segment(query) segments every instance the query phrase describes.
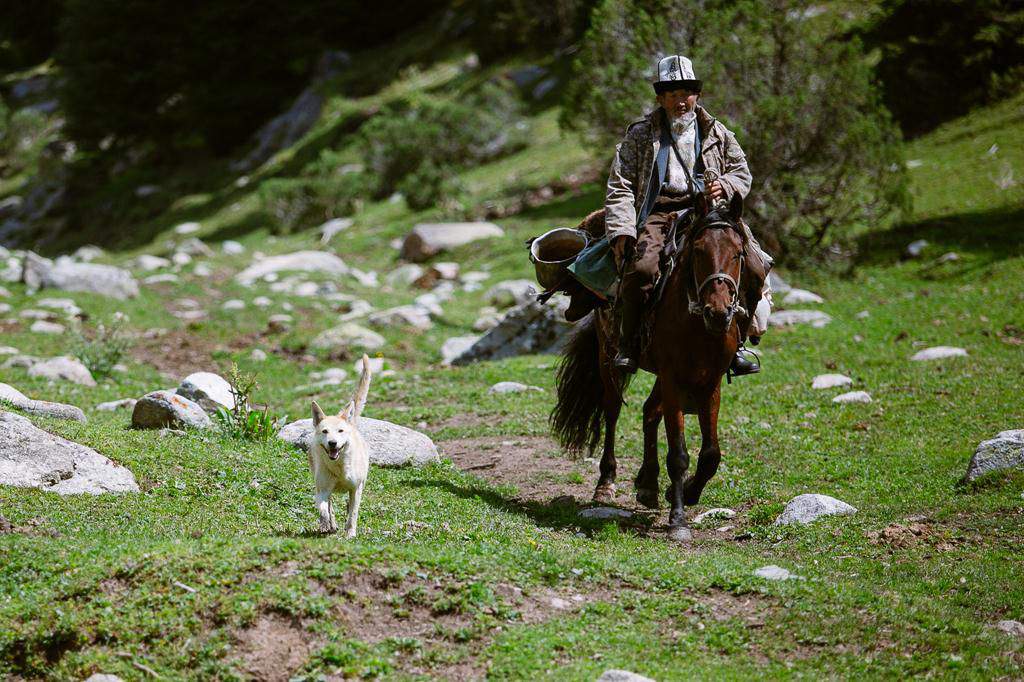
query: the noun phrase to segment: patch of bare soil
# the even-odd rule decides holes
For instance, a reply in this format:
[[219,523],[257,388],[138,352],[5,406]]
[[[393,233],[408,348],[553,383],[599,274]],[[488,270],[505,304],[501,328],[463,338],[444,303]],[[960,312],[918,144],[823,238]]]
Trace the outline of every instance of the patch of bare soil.
[[[439,442],[438,446],[443,455],[449,457],[458,468],[481,478],[494,485],[508,485],[519,489],[519,500],[545,502],[557,497],[570,496],[582,501],[589,501],[598,477],[598,462],[592,459],[574,460],[568,458],[551,438],[532,436],[499,436],[467,438]],[[619,493],[623,501],[631,500],[633,496]]]
[[239,660],[239,667],[254,680],[269,681],[288,680],[295,671],[305,664],[317,644],[316,640],[298,621],[275,614],[263,614],[253,626],[236,634],[238,644],[235,650]]
[[45,537],[49,537],[53,538],[60,537],[60,533],[56,530],[49,526],[46,520],[40,517],[29,519],[24,525],[16,525],[4,517],[0,515],[0,535],[7,534],[19,534],[28,536]]
[[138,362],[154,367],[163,374],[181,380],[188,374],[202,368],[215,367],[212,357],[213,352],[218,349],[218,344],[200,334],[196,334],[186,329],[175,329],[159,335],[145,336],[136,340],[131,349],[131,354]]

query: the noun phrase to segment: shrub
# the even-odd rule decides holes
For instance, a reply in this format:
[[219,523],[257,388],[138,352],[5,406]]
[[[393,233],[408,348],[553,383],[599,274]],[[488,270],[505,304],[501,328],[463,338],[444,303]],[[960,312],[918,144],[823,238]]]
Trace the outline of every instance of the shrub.
[[594,0],[455,0],[453,7],[470,26],[467,35],[470,45],[484,62],[493,61],[505,55],[525,49],[541,52],[548,52],[558,48],[564,48],[575,41],[583,34]]
[[259,387],[256,374],[241,372],[234,362],[229,372],[229,382],[235,405],[229,410],[223,407],[218,408],[216,416],[222,430],[230,436],[253,441],[266,442],[274,438],[287,419],[287,415],[277,419],[269,410],[269,406],[265,406],[262,411],[254,409],[250,398]]
[[703,104],[733,130],[748,156],[754,181],[746,208],[752,228],[777,255],[818,250],[845,239],[839,228],[880,221],[894,210],[905,207],[908,199],[899,132],[876,94],[870,67],[857,40],[837,41],[817,32],[818,23],[805,20],[802,5],[794,0],[744,0],[740,2],[681,0],[605,0],[595,11],[566,92],[562,125],[585,132],[598,154],[609,155],[629,121],[654,106],[650,80],[657,57],[680,52],[691,57],[705,85]]
[[288,234],[311,223],[318,223],[328,219],[353,214],[363,202],[373,194],[375,183],[372,177],[364,173],[347,173],[347,174],[308,178],[277,178],[266,180],[259,186],[258,193],[262,208],[274,220],[271,231],[276,234]]
[[132,344],[124,329],[128,317],[117,312],[109,325],[99,323],[90,338],[83,333],[79,326],[74,329],[72,335],[72,354],[87,367],[95,378],[109,377]]
[[[519,102],[510,91],[494,84],[488,84],[474,95],[457,101],[419,98],[389,106],[361,127],[359,145],[367,171],[378,178],[377,199],[403,189],[419,209],[436,204],[446,191],[454,187],[457,172],[519,149],[525,144],[525,131],[517,120],[520,109]],[[424,186],[416,187],[417,181],[422,181]]]

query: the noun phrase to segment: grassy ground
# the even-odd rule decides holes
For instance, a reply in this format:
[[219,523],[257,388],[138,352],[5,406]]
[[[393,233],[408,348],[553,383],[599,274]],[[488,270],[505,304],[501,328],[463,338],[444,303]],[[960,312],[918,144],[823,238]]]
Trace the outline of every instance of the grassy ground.
[[[567,461],[547,437],[546,416],[553,402],[553,357],[534,356],[462,368],[441,368],[437,349],[447,337],[469,333],[483,293],[459,292],[431,331],[383,330],[392,375],[375,380],[367,415],[427,429],[447,457],[431,468],[371,471],[358,540],[317,536],[305,457],[278,443],[258,444],[202,433],[166,436],[129,430],[127,414],[96,412],[96,403],[174,385],[188,370],[225,369],[232,360],[262,375],[258,399],[293,417],[306,416],[310,397],[339,408],[353,388],[306,390],[310,372],[343,362],[304,355],[309,338],[336,323],[332,306],[231,281],[256,248],[271,254],[314,246],[310,232],[277,239],[239,217],[254,198],[235,188],[182,198],[162,230],[187,217],[201,218],[208,241],[241,235],[249,254],[210,259],[215,276],[198,278],[186,267],[180,284],[145,287],[139,299],[123,303],[75,294],[94,322],[124,311],[133,330],[168,329],[160,339],[136,339],[128,369],[92,389],[49,384],[8,368],[2,378],[33,397],[76,403],[88,412],[88,424],[35,420],[45,429],[96,448],[136,473],[143,494],[64,498],[31,490],[0,488],[0,512],[15,529],[0,536],[0,674],[18,678],[81,679],[98,670],[140,680],[151,670],[165,679],[316,679],[320,677],[593,679],[607,668],[626,668],[658,679],[788,677],[1020,677],[1024,645],[991,627],[997,620],[1024,617],[1020,551],[1024,538],[1024,475],[998,476],[964,488],[957,483],[976,444],[999,431],[1024,426],[1020,395],[1024,369],[1020,186],[974,180],[993,141],[997,162],[1021,169],[1021,100],[1014,100],[942,129],[911,147],[917,215],[902,228],[862,239],[857,273],[844,281],[804,272],[794,278],[822,295],[835,322],[824,328],[774,331],[764,340],[764,373],[726,387],[722,412],[723,465],[696,510],[731,506],[738,516],[699,527],[693,547],[672,546],[661,535],[666,514],[640,512],[628,522],[586,521],[577,516],[597,477],[595,460]],[[493,281],[530,275],[521,242],[553,225],[574,223],[601,200],[597,186],[588,187],[503,221],[504,240],[450,254],[466,270],[488,270]],[[543,184],[579,166],[584,156],[573,141],[559,136],[550,111],[533,120],[539,135],[530,149],[466,176],[478,199],[509,183]],[[367,206],[334,248],[352,266],[386,272],[397,263],[388,242],[421,218],[398,202]],[[770,525],[790,497],[807,492],[830,494],[858,507],[858,514],[795,529]],[[639,406],[652,381],[635,381],[620,429],[621,504],[633,509],[629,480],[640,464]],[[21,321],[2,326],[4,343],[41,357],[68,352],[69,338],[33,335]],[[847,373],[875,402],[842,406],[809,387],[814,374]],[[361,288],[345,280],[341,288],[381,307],[411,301],[418,291]],[[969,357],[934,363],[910,363],[909,355],[930,344],[963,346]],[[212,312],[208,321],[186,325],[168,312],[190,297]],[[261,295],[275,300],[268,309],[222,314],[220,301]],[[486,393],[492,383],[509,379],[540,386],[544,392],[499,396]],[[296,328],[283,335],[265,334],[266,319],[290,305]],[[766,563],[786,567],[804,579],[770,583],[751,574]],[[163,250],[166,235],[157,224],[153,238],[107,260]],[[899,261],[899,248],[921,236],[932,242],[922,260]],[[20,311],[36,299],[15,284],[7,301]],[[441,65],[434,76],[415,74],[431,85],[453,75]],[[247,359],[253,346],[271,353],[263,364]],[[959,261],[935,264],[946,251],[958,251]],[[699,436],[695,423],[688,426],[692,452]]]

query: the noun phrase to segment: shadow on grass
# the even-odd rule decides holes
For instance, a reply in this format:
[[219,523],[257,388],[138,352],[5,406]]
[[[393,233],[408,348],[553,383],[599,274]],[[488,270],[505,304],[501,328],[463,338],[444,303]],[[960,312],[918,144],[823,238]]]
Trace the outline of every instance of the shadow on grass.
[[1024,207],[1004,207],[987,211],[959,214],[913,223],[904,224],[887,231],[868,233],[858,239],[857,265],[873,265],[890,263],[901,258],[906,247],[912,241],[923,239],[948,251],[957,251],[975,256],[980,260],[976,265],[983,267],[1000,260],[1024,255]]

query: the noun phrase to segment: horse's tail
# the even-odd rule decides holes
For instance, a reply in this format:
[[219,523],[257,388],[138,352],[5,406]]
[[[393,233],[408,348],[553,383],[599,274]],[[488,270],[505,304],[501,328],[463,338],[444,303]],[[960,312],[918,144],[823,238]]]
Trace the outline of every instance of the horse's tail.
[[579,454],[585,449],[592,452],[601,438],[603,422],[603,402],[604,386],[601,378],[598,331],[594,316],[590,315],[578,324],[576,329],[565,347],[556,378],[557,402],[550,415],[549,420],[555,435],[561,444],[570,454]]

